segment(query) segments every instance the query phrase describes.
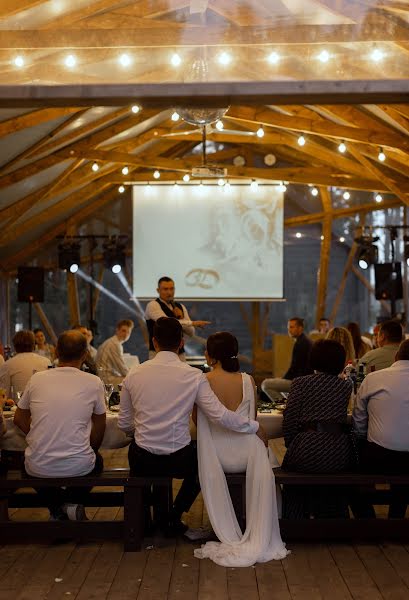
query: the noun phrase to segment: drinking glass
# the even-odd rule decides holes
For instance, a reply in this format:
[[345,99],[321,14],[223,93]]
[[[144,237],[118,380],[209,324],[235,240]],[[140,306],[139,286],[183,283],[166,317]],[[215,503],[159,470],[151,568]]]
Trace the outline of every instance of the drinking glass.
[[114,384],[104,383],[105,398],[106,406],[109,410],[109,401],[112,394],[114,390]]

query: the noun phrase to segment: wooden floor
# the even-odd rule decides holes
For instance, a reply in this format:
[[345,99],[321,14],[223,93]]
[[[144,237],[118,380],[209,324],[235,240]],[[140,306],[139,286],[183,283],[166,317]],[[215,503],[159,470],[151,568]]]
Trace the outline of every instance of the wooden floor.
[[[199,561],[193,557],[193,549],[198,545],[180,540],[166,540],[162,538],[148,538],[144,544],[144,550],[139,553],[124,553],[120,542],[80,544],[65,542],[43,545],[12,545],[0,546],[0,600],[54,600],[58,599],[97,600],[197,600],[325,600],[357,599],[362,600],[409,600],[409,546],[394,544],[371,545],[319,544],[290,544],[291,553],[284,561],[274,561],[251,568],[222,568],[207,560]],[[191,527],[209,524],[200,496],[186,519]],[[121,509],[106,508],[102,509],[87,509],[88,518],[121,518]],[[126,465],[126,451],[105,452],[105,462],[109,467]],[[48,511],[38,509],[30,512],[30,518],[47,519]],[[19,509],[12,513],[12,519],[25,519],[28,509]]]

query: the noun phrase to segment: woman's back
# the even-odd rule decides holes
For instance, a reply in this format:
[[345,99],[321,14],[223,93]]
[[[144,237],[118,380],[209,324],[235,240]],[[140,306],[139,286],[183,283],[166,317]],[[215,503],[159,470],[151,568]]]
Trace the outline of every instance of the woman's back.
[[214,371],[207,374],[207,378],[213,391],[223,405],[230,410],[236,411],[243,399],[243,381],[242,374],[239,372],[230,373],[222,370]]

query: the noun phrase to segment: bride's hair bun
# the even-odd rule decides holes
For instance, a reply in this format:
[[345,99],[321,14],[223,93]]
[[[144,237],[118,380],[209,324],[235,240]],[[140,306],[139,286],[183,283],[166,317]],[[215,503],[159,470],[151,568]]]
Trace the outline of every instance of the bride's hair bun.
[[240,367],[238,357],[238,342],[235,336],[228,332],[218,332],[209,336],[206,347],[210,358],[220,362],[223,370],[230,372],[236,372],[240,370]]

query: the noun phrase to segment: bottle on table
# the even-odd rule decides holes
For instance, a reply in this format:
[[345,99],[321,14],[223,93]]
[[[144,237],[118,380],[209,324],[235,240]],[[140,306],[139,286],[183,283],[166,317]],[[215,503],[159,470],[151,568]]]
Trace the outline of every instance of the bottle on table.
[[366,364],[364,363],[360,363],[358,368],[357,379],[356,377],[357,389],[358,389],[364,380],[366,376]]

